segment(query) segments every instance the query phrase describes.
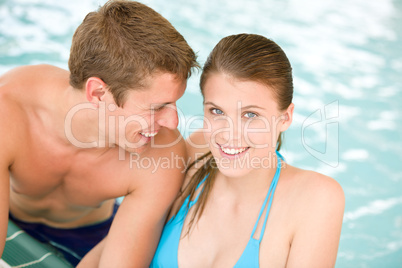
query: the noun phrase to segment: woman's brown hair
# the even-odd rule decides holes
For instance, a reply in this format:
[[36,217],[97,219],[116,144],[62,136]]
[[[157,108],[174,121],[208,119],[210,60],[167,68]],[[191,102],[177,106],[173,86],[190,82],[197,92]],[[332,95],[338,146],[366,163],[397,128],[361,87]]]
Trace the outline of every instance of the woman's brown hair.
[[[223,73],[239,80],[257,82],[267,86],[272,91],[273,95],[277,102],[279,110],[284,111],[292,103],[293,91],[292,71],[290,63],[284,51],[273,41],[263,36],[254,34],[240,34],[228,36],[222,39],[214,48],[207,59],[202,72],[200,83],[200,87],[203,94],[206,81],[211,74]],[[188,167],[187,171],[196,165],[199,161],[205,162],[194,174],[182,192],[182,196],[190,196],[190,200],[194,199],[197,187],[202,180],[206,177],[198,200],[194,207],[194,212],[189,224],[187,232],[188,233],[196,220],[200,217],[205,207],[206,201],[213,186],[218,168],[210,151],[194,162]],[[282,132],[277,141],[277,150],[280,150],[282,143]]]
[[149,7],[138,2],[123,0],[111,0],[106,3],[95,12],[90,12],[77,29],[73,37],[69,60],[70,78],[70,83],[74,88],[81,89],[88,78],[93,77],[98,77],[106,83],[114,98],[117,105],[121,106],[124,102],[127,90],[143,88],[148,77],[159,71],[176,74],[178,79],[187,79],[191,74],[192,67],[198,67],[196,60],[196,55],[180,33],[161,15]]

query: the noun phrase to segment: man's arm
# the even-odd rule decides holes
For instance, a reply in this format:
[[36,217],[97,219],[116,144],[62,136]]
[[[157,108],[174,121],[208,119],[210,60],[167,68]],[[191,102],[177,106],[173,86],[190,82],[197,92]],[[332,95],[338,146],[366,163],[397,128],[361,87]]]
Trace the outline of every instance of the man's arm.
[[0,156],[1,169],[0,174],[0,256],[1,258],[3,252],[7,233],[8,220],[9,206],[9,176],[8,169],[4,164],[4,160],[3,162]]
[[[184,163],[180,158],[185,158],[185,146],[184,142],[181,138],[175,145],[164,148],[151,148],[140,157],[147,158],[153,163],[150,167],[129,170],[136,176],[133,179],[135,187],[126,195],[117,212],[108,235],[106,239],[89,254],[99,255],[101,251],[99,267],[148,267],[151,261],[157,246],[164,223],[170,207],[174,200],[181,186],[184,175]],[[166,134],[167,138],[163,138],[166,144],[177,139],[179,133],[166,130],[162,135]],[[97,262],[89,262],[86,255],[79,267],[84,267],[84,261],[91,263]]]
[[[7,234],[8,218],[9,210],[9,200],[10,182],[9,167],[11,164],[11,149],[12,143],[10,139],[12,131],[11,126],[7,126],[6,117],[0,119],[0,177],[0,258],[3,252],[6,238]],[[4,107],[0,109],[0,113],[4,115]]]
[[90,252],[86,254],[82,260],[79,263],[77,267],[78,268],[86,268],[99,267],[99,261],[102,254],[103,249],[106,242],[107,237],[105,237],[102,241],[97,244],[94,248],[92,248]]

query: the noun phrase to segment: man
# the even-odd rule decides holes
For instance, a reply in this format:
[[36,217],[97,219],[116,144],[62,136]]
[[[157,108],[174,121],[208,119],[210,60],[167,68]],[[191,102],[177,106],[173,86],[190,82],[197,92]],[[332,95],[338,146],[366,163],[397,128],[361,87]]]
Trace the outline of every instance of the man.
[[[185,146],[177,130],[178,119],[175,103],[183,95],[192,67],[198,67],[196,56],[184,39],[167,20],[150,8],[137,2],[127,1],[109,1],[97,11],[88,14],[73,36],[69,65],[70,72],[48,65],[26,66],[12,70],[0,77],[0,222],[0,257],[4,248],[8,216],[22,228],[39,240],[55,246],[74,266],[86,254],[79,267],[144,267],[149,265],[156,247],[167,212],[182,183],[184,162],[175,160],[185,156]],[[170,159],[168,167],[155,167],[162,160]],[[120,196],[125,196],[118,210],[114,199]],[[107,235],[95,250],[85,254]]]

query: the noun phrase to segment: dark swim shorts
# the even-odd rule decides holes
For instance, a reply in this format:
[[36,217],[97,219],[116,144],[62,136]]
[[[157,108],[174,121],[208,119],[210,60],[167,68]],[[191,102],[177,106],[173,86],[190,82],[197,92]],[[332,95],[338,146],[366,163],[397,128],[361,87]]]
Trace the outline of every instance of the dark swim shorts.
[[85,255],[107,235],[114,217],[117,211],[119,204],[115,203],[112,216],[107,220],[97,224],[81,227],[69,229],[54,228],[40,223],[30,223],[21,221],[13,217],[11,213],[9,214],[9,218],[17,225],[27,233],[39,241],[43,243],[49,244],[54,247],[58,251],[63,254],[65,259],[75,267]]

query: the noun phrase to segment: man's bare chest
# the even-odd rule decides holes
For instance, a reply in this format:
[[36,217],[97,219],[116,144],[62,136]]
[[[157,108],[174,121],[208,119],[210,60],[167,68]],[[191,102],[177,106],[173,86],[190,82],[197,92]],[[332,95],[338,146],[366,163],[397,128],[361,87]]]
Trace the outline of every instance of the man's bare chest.
[[121,196],[127,193],[127,188],[130,182],[126,165],[124,162],[120,161],[113,151],[106,151],[102,153],[95,149],[79,150],[58,144],[57,142],[40,137],[35,138],[31,137],[25,143],[19,151],[10,169],[12,191],[20,194],[39,199],[52,195],[61,195],[70,202],[82,205],[92,205],[104,200]]

